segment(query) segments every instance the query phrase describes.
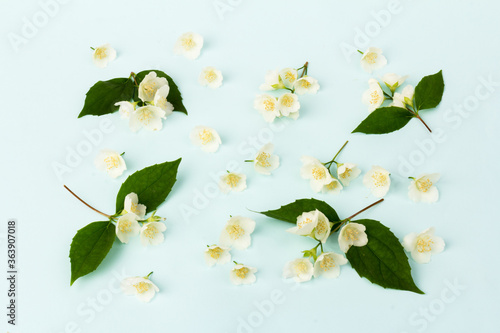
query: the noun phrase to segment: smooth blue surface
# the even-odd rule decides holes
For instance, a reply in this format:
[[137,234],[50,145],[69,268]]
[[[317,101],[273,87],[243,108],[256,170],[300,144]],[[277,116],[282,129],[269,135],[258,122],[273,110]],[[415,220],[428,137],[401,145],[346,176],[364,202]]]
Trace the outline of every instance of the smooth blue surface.
[[[499,324],[498,210],[500,117],[498,111],[500,88],[498,22],[499,3],[492,1],[402,1],[395,5],[388,1],[175,1],[66,1],[16,52],[8,37],[12,33],[22,35],[23,19],[43,21],[42,6],[36,1],[3,1],[0,5],[0,45],[2,110],[0,114],[1,255],[2,268],[5,261],[5,222],[14,216],[19,222],[20,269],[19,326],[6,328],[11,332],[273,332],[280,331],[443,332],[496,331]],[[425,266],[410,261],[416,283],[427,295],[387,290],[361,279],[347,264],[337,280],[318,279],[297,286],[280,278],[283,265],[315,242],[284,232],[288,225],[247,211],[273,209],[299,198],[314,197],[328,201],[344,218],[374,201],[359,179],[338,196],[316,195],[299,175],[300,155],[307,154],[328,161],[346,139],[351,141],[341,156],[341,161],[358,163],[365,173],[375,163],[391,171],[393,184],[385,202],[361,216],[382,221],[399,237],[434,226],[448,248]],[[98,271],[70,285],[69,244],[77,229],[101,218],[63,190],[64,183],[97,208],[112,213],[119,185],[136,169],[183,156],[177,185],[157,213],[168,218],[165,244],[144,249],[136,239],[127,246],[116,243]],[[388,72],[411,75],[407,83],[416,85],[421,77],[443,70],[446,86],[441,106],[422,115],[437,135],[431,136],[417,120],[397,133],[380,136],[350,135],[351,130],[368,114],[360,99],[370,76],[359,67],[359,54],[345,56],[340,47],[349,44],[362,49],[372,45],[382,48],[390,64],[373,75],[379,77]],[[169,72],[181,89],[190,116],[177,113],[165,120],[163,131],[132,133],[118,115],[78,118],[87,89],[97,81],[153,68]],[[303,96],[301,116],[296,122],[276,122],[272,130],[253,108],[253,100],[268,68],[300,67],[306,61],[310,62],[309,74],[319,80],[321,88],[316,96]],[[239,287],[229,284],[230,265],[209,269],[202,258],[205,245],[217,242],[220,231],[230,214],[253,217],[257,224],[250,249],[232,252],[234,260],[259,268],[255,285]],[[441,172],[439,203],[431,205],[413,203],[407,198],[408,175],[403,160],[413,160],[411,175],[427,172]],[[153,270],[152,278],[162,291],[147,305],[115,290],[120,276],[144,275]],[[249,176],[247,191],[234,195],[214,194],[212,175],[224,171],[231,160]],[[254,148],[272,139],[282,164],[270,178],[257,174],[241,161],[252,156]],[[94,169],[93,158],[102,147],[125,152],[128,171],[115,181]],[[107,125],[112,127],[71,170],[58,178],[53,163],[65,163],[69,151],[88,142],[85,134]],[[189,142],[188,133],[196,125],[213,126],[224,142],[217,154],[205,154]],[[179,34],[192,30],[205,36],[205,46],[196,62],[172,54],[173,45]],[[118,59],[103,70],[92,65],[90,47],[107,42],[117,49]],[[196,78],[203,67],[212,65],[223,71],[224,85],[215,91],[200,86]],[[372,12],[394,11],[378,26]],[[367,41],[356,39],[357,29],[371,31]],[[0,303],[4,309],[6,284],[2,277]],[[189,205],[197,212],[188,218],[180,211]],[[208,191],[210,198],[193,202],[193,196]],[[214,5],[226,4],[226,11],[219,15]],[[488,92],[483,81],[495,81]],[[339,251],[335,240],[327,248]],[[6,327],[3,311],[0,328]]]

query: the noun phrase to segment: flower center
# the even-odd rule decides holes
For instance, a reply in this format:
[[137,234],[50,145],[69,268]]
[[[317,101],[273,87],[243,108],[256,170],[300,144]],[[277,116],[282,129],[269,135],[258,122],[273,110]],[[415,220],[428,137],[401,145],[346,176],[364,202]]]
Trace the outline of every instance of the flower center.
[[158,232],[157,228],[155,226],[149,225],[151,226],[147,226],[143,233],[147,238],[153,239]]
[[127,220],[122,220],[119,224],[119,230],[124,233],[127,233],[131,231],[131,225],[132,225],[131,221]]
[[95,56],[99,59],[103,59],[107,57],[107,50],[104,48],[97,48],[95,51]]
[[433,240],[428,236],[422,236],[417,239],[417,247],[416,245],[417,250],[419,253],[430,252],[432,249]]
[[242,279],[246,278],[246,277],[250,270],[246,267],[241,267],[243,268],[237,269],[235,271],[236,276]]
[[215,247],[217,248],[209,249],[209,254],[212,258],[217,259],[219,259],[222,254],[225,251],[219,247]]
[[156,95],[157,86],[155,81],[149,81],[145,83],[142,88],[145,93],[149,99],[154,97],[155,93]]
[[293,97],[289,96],[290,95],[286,95],[282,98],[281,103],[282,105],[286,107],[290,107],[294,104],[294,100]]
[[344,232],[344,239],[347,241],[351,240],[356,241],[359,239],[358,234],[359,236],[359,232],[356,228],[346,227],[345,231]]
[[150,287],[148,283],[144,282],[140,282],[137,284],[133,285],[136,289],[139,294],[141,294],[149,290]]
[[242,227],[238,225],[234,225],[234,224],[226,227],[226,230],[231,238],[234,240],[239,238],[245,234],[245,233]]
[[366,62],[368,62],[370,64],[374,64],[376,61],[378,57],[378,54],[373,52],[370,52],[366,54],[364,58]]
[[424,179],[420,178],[422,179],[417,180],[416,183],[417,188],[421,191],[425,193],[426,192],[430,189],[433,184],[428,178]]
[[149,124],[149,123],[154,116],[154,112],[151,110],[147,108],[138,113],[138,119],[141,123],[145,125]]
[[334,260],[329,256],[324,256],[322,260],[320,262],[320,268],[324,271],[330,270],[336,266]]
[[133,202],[131,202],[131,204],[130,209],[132,213],[137,213],[139,212],[137,208],[138,206],[139,205]]
[[271,155],[265,152],[260,152],[256,158],[257,164],[263,167],[270,167],[271,165],[269,161],[270,156]]
[[301,85],[302,87],[307,89],[308,88],[312,87],[311,86],[311,83],[307,80],[306,79],[302,79],[301,81],[300,79]]
[[241,179],[242,178],[234,174],[228,174],[226,178],[226,184],[233,188],[237,186],[239,183]]
[[317,225],[316,228],[316,233],[320,235],[326,234],[327,230],[328,232],[328,227],[326,221],[322,220],[319,220]]
[[186,50],[190,50],[196,46],[196,44],[192,38],[193,37],[187,37],[182,40],[182,45]]
[[318,167],[314,167],[312,170],[313,179],[318,180],[325,178],[326,174],[326,172],[324,168]]
[[307,272],[308,270],[308,266],[305,262],[301,261],[295,265],[294,269],[297,275],[298,274],[302,274]]
[[345,179],[346,178],[350,177],[351,175],[352,169],[348,168],[345,168],[345,170],[341,175],[340,173],[340,177]]
[[109,170],[118,167],[120,164],[119,158],[116,156],[107,156],[104,160],[104,161],[106,165],[107,170]]
[[285,73],[285,79],[290,82],[292,82],[296,80],[296,77],[294,73],[290,71]]
[[379,104],[381,99],[382,99],[381,95],[375,90],[373,90],[370,94],[370,104],[373,105],[377,105]]
[[205,129],[199,133],[199,135],[200,139],[204,145],[212,141],[213,137],[212,133],[209,130]]
[[263,102],[265,110],[268,111],[274,111],[275,109],[275,104],[271,99],[267,99]]
[[297,225],[299,229],[301,229],[307,225],[313,222],[311,218],[307,218],[299,222],[298,223]]
[[209,82],[211,83],[212,82],[216,80],[217,76],[216,73],[212,70],[210,70],[205,73],[205,79]]
[[382,187],[387,185],[387,175],[386,175],[378,171],[373,173],[372,178],[376,187]]
[[333,190],[337,188],[338,186],[338,184],[335,180],[330,183],[326,185],[326,188],[329,190]]

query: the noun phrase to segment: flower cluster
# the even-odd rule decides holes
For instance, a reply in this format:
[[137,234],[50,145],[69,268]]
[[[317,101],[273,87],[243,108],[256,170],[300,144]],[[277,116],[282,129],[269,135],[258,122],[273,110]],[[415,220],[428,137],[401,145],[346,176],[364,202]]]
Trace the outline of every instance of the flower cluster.
[[[301,156],[302,166],[300,171],[301,177],[310,181],[310,186],[314,192],[320,192],[338,194],[353,180],[360,176],[361,171],[355,163],[340,163],[336,161],[336,158],[347,144],[348,140],[337,153],[329,162],[323,163],[311,156]],[[410,177],[411,181],[408,194],[409,198],[416,202],[421,202],[432,203],[438,201],[439,193],[435,183],[439,180],[440,176],[437,172],[432,174],[423,174],[416,178]],[[374,197],[381,198],[387,194],[390,188],[391,183],[390,172],[379,166],[372,166],[372,169],[365,173],[363,180],[363,185],[368,188]],[[333,172],[331,171],[334,164],[336,167]]]
[[[240,216],[235,216],[230,218],[224,227],[220,235],[219,244],[208,246],[204,253],[205,259],[208,266],[221,265],[228,263],[231,259],[230,249],[243,250],[247,248],[251,245],[251,235],[255,228],[255,223],[252,219]],[[234,261],[235,265],[230,272],[230,279],[232,283],[236,285],[245,284],[253,284],[256,280],[255,273],[258,272],[256,268],[238,263]]]
[[[127,119],[131,130],[135,132],[143,128],[152,131],[156,131],[161,129],[163,125],[163,119],[172,114],[174,110],[173,105],[166,100],[170,91],[168,82],[166,78],[157,76],[156,72],[150,71],[138,85],[138,96],[141,101],[136,102],[132,101],[121,101],[114,104],[119,107],[119,112],[122,119]],[[135,78],[134,74],[131,75]]]
[[411,85],[406,85],[400,92],[396,92],[402,85],[409,76],[402,76],[392,73],[386,73],[382,79],[383,85],[379,83],[379,81],[373,78],[369,79],[368,83],[369,87],[362,95],[362,102],[367,106],[369,111],[371,112],[382,106],[385,101],[392,101],[387,105],[408,109],[409,111],[413,111],[414,96],[415,88]]
[[[338,194],[344,187],[349,185],[351,181],[357,178],[361,172],[355,163],[340,163],[336,161],[336,158],[347,144],[349,142],[346,142],[330,162],[323,163],[311,156],[302,156],[301,160],[302,164],[302,167],[300,171],[301,177],[310,181],[310,186],[314,192],[324,192]],[[336,176],[333,175],[331,169],[334,163],[336,167],[333,172]]]
[[140,203],[136,193],[130,193],[125,197],[124,210],[112,218],[117,218],[116,225],[116,237],[123,243],[128,243],[130,239],[135,236],[140,235],[141,244],[145,246],[148,245],[158,245],[164,241],[164,237],[163,233],[166,229],[165,225],[162,221],[166,220],[163,218],[155,215],[155,211],[149,218],[145,219],[146,211],[146,206]]
[[[347,220],[343,221],[333,230],[334,223],[330,222],[326,216],[320,210],[305,212],[297,217],[296,226],[286,231],[299,235],[309,237],[319,242],[313,249],[303,251],[303,258],[298,258],[286,264],[283,270],[283,278],[292,278],[297,282],[303,282],[311,280],[312,276],[317,277],[323,276],[327,278],[337,278],[340,274],[340,266],[346,264],[347,260],[343,255],[333,252],[324,252],[323,247],[332,232],[337,231],[343,225],[338,236],[338,243],[341,250],[346,254],[351,246],[365,246],[368,242],[368,238],[365,232],[365,226],[357,223],[351,222]],[[321,251],[318,256],[318,247]]]
[[[307,75],[308,62],[302,67],[297,69],[291,68],[286,68],[279,71],[275,70],[268,71],[265,77],[265,83],[260,86],[260,90],[264,91],[289,90],[277,97],[270,94],[263,94],[257,95],[254,101],[254,108],[260,112],[266,122],[273,122],[276,118],[283,117],[288,117],[296,120],[299,116],[300,104],[298,95],[309,94],[316,94],[319,89],[319,85],[317,80]],[[299,76],[299,70],[302,70],[302,74]]]

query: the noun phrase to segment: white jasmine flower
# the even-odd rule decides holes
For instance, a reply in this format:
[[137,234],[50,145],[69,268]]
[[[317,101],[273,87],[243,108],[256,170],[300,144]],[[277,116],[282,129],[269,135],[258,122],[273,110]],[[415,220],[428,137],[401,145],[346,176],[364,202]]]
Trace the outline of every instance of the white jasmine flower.
[[305,76],[295,81],[294,85],[294,89],[295,93],[299,95],[308,94],[316,94],[320,87],[317,80],[309,76]]
[[162,119],[166,119],[166,112],[159,107],[151,105],[146,105],[136,109],[130,117],[129,123],[129,127],[131,131],[136,132],[143,127],[151,131],[161,130],[163,125]]
[[221,140],[219,134],[213,129],[209,127],[203,126],[197,126],[191,131],[190,136],[191,142],[195,145],[201,147],[202,150],[206,152],[216,152],[221,144]]
[[403,246],[407,252],[411,252],[411,256],[416,262],[421,264],[430,262],[431,257],[433,254],[437,254],[443,251],[445,247],[445,244],[442,238],[434,235],[435,229],[432,227],[427,229],[419,234],[411,233],[404,237]]
[[342,184],[338,180],[333,177],[332,176],[332,181],[329,183],[323,186],[322,191],[322,192],[327,193],[335,194],[339,194],[343,188]]
[[136,193],[133,192],[128,194],[125,198],[124,203],[124,209],[126,213],[132,213],[136,215],[140,220],[144,219],[146,212],[146,206],[142,204],[139,204],[139,202],[138,197]]
[[379,166],[373,166],[371,170],[365,174],[363,179],[363,183],[366,187],[370,189],[372,194],[376,197],[380,198],[386,195],[390,187],[391,182],[390,177],[390,173],[386,170]]
[[221,233],[219,242],[222,246],[233,247],[236,249],[241,250],[245,249],[249,247],[251,243],[251,235],[255,228],[255,223],[252,219],[240,216],[235,216],[230,218]]
[[286,264],[283,271],[283,278],[293,278],[297,282],[305,282],[311,280],[314,273],[313,265],[309,259],[305,258],[298,258]]
[[337,278],[340,274],[340,266],[344,265],[348,262],[346,258],[342,255],[332,252],[323,253],[319,256],[314,264],[314,277],[317,278],[321,276],[328,278]]
[[94,49],[93,56],[93,61],[96,67],[104,68],[107,67],[108,63],[116,59],[116,51],[109,45],[111,44],[104,44]]
[[275,97],[268,94],[260,94],[262,95],[257,95],[254,101],[254,108],[260,112],[266,122],[273,122],[275,118],[280,116],[281,114],[278,107],[278,102]]
[[280,112],[283,116],[289,116],[291,113],[298,112],[300,108],[300,103],[296,94],[290,93],[283,93],[278,99],[278,108]]
[[228,172],[220,177],[219,186],[220,190],[224,193],[227,193],[231,191],[236,192],[240,192],[247,188],[246,179],[246,174]]
[[240,264],[236,264],[232,269],[230,272],[230,278],[231,282],[235,285],[248,284],[253,284],[256,280],[256,278],[255,273],[258,272],[256,268]]
[[123,243],[128,243],[129,239],[134,236],[138,235],[141,229],[141,227],[138,222],[138,216],[133,213],[127,213],[121,216],[120,216],[116,224],[116,234],[118,239]]
[[273,171],[279,167],[279,157],[273,154],[274,148],[274,144],[268,143],[261,148],[258,152],[253,161],[254,163],[254,169],[259,173],[266,175],[270,175],[272,171]]
[[341,250],[345,253],[347,253],[350,247],[353,246],[360,247],[365,246],[368,242],[368,238],[366,232],[365,233],[366,228],[364,225],[352,222],[345,225],[340,231],[338,238],[338,242]]
[[325,243],[328,238],[330,235],[333,224],[328,219],[321,211],[318,211],[318,217],[317,224],[314,230],[314,236],[313,238],[321,242],[321,243]]
[[344,186],[348,186],[352,180],[356,179],[361,173],[361,171],[357,166],[356,164],[350,163],[344,163],[342,164],[338,164],[337,168],[337,172],[338,178],[342,183]]
[[192,32],[188,32],[181,35],[176,42],[174,46],[174,54],[182,55],[187,58],[193,60],[199,57],[201,50],[203,46],[203,37],[196,33]]
[[112,150],[107,149],[103,149],[96,157],[94,161],[96,168],[99,170],[107,172],[112,178],[116,178],[122,175],[127,168],[124,160],[121,155],[117,152]]
[[120,116],[122,119],[129,119],[131,114],[135,111],[135,103],[132,103],[128,101],[122,101],[114,104],[115,106],[119,106],[119,110]]
[[292,89],[295,82],[298,78],[298,73],[296,69],[290,68],[285,68],[279,72],[279,75],[282,81],[282,82],[286,88]]
[[369,85],[369,89],[364,92],[362,96],[362,100],[363,104],[367,105],[370,112],[374,111],[381,106],[385,99],[383,91],[380,86],[377,80],[373,79],[368,80]]
[[314,230],[318,223],[318,216],[319,210],[309,212],[305,212],[299,216],[297,218],[296,226],[288,229],[286,231],[297,235],[304,236],[308,236],[312,234]]
[[174,111],[174,107],[171,103],[167,101],[167,97],[170,89],[168,85],[164,85],[156,91],[155,96],[153,102],[154,106],[161,108],[165,113],[165,116],[171,115]]
[[231,260],[231,255],[229,251],[230,249],[227,247],[220,246],[216,245],[208,246],[204,253],[205,260],[208,266],[212,266],[216,264],[221,265],[225,264]]
[[279,72],[276,70],[271,70],[267,72],[265,76],[265,83],[260,85],[259,89],[263,91],[269,91],[284,88],[284,84],[280,83],[280,79]]
[[394,93],[395,90],[404,83],[404,81],[409,77],[407,76],[400,76],[394,73],[388,73],[383,76],[382,80],[389,89]]
[[315,158],[308,156],[302,156],[301,159],[303,165],[300,171],[302,178],[310,180],[310,186],[314,192],[320,192],[324,186],[330,184],[334,179],[331,175],[329,171],[320,161]]
[[441,174],[435,173],[431,174],[423,174],[416,178],[412,178],[411,183],[408,188],[409,190],[408,194],[410,199],[416,202],[421,202],[432,203],[437,201],[439,197],[439,193],[437,188],[434,184],[439,180]]
[[[168,86],[168,82],[166,78],[157,76],[156,72],[152,71],[146,75],[139,85],[138,92],[138,97],[144,102],[150,102],[154,101],[155,96],[158,90],[159,89],[166,85]],[[168,96],[168,90],[167,93]]]
[[161,222],[150,222],[143,224],[140,233],[140,237],[142,245],[146,246],[147,245],[156,245],[160,244],[164,241],[164,237],[163,233],[166,229],[165,223]]
[[393,100],[393,102],[389,105],[392,106],[406,108],[406,105],[414,106],[413,105],[414,88],[412,85],[408,85],[403,88],[403,89],[401,93],[394,93]]
[[214,89],[219,87],[222,85],[223,77],[221,71],[216,69],[217,68],[209,66],[204,68],[200,74],[198,81],[203,86],[207,86],[210,88]]
[[387,59],[382,54],[382,50],[378,48],[373,47],[369,47],[363,54],[361,61],[361,65],[364,70],[370,73],[374,70],[380,69],[384,67],[387,63]]
[[149,280],[149,274],[148,277],[133,277],[125,278],[121,283],[121,288],[123,292],[127,295],[136,295],[137,298],[143,302],[149,302],[154,296],[156,292],[159,292],[159,288],[150,280]]

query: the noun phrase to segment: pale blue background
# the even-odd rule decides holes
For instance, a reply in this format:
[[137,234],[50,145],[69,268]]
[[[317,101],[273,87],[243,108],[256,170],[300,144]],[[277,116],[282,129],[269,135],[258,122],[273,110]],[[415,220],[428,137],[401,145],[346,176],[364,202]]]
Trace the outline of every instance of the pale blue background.
[[[65,1],[45,23],[38,1],[1,1],[0,13],[2,80],[0,193],[3,245],[7,218],[19,219],[20,272],[19,327],[8,327],[9,332],[237,332],[242,320],[250,325],[239,332],[314,331],[349,330],[359,332],[494,332],[499,324],[498,210],[499,86],[463,117],[453,110],[454,105],[470,103],[483,78],[500,82],[497,1],[400,1],[389,23],[377,28],[371,11],[387,10],[390,1],[205,1]],[[315,195],[299,174],[300,156],[306,153],[327,161],[347,138],[350,142],[340,160],[358,163],[365,173],[375,163],[392,171],[393,185],[384,203],[361,216],[381,220],[399,237],[434,225],[448,246],[426,266],[411,261],[414,279],[426,295],[383,289],[360,278],[348,265],[343,267],[339,280],[318,279],[298,286],[281,280],[282,266],[315,243],[284,232],[288,225],[247,211],[273,209],[296,199],[313,196],[331,203],[344,218],[374,201],[359,178],[339,196]],[[178,183],[158,213],[168,218],[165,244],[142,249],[137,239],[126,246],[117,243],[98,271],[70,286],[69,244],[77,229],[101,218],[67,193],[61,185],[66,184],[100,210],[113,213],[115,195],[127,175],[146,166],[183,156]],[[340,47],[344,42],[363,49],[370,44],[382,48],[390,64],[373,75],[378,78],[388,71],[411,75],[408,82],[415,85],[421,77],[443,69],[446,87],[441,106],[422,115],[440,136],[430,144],[431,135],[415,120],[402,131],[381,137],[348,134],[368,113],[360,98],[370,76],[359,67],[359,55],[344,56]],[[182,91],[189,116],[177,113],[165,120],[163,131],[132,133],[118,115],[78,118],[87,89],[97,81],[153,68],[163,70],[173,77]],[[289,66],[299,67],[306,61],[310,61],[310,75],[317,78],[322,86],[317,96],[303,96],[300,119],[272,132],[252,105],[266,70]],[[237,288],[228,282],[230,265],[209,269],[202,258],[205,245],[217,242],[219,233],[230,214],[250,216],[258,222],[250,249],[232,252],[235,260],[258,267],[257,284]],[[179,207],[193,206],[192,195],[214,188],[210,173],[222,172],[233,159],[248,176],[248,191],[234,195],[213,195],[189,218],[184,218]],[[441,200],[435,205],[414,204],[407,198],[408,174],[401,172],[401,159],[416,159],[412,176],[424,172],[441,172]],[[150,270],[161,291],[148,305],[116,292],[117,276],[146,275]],[[65,162],[69,150],[86,141],[85,131],[97,130],[102,123],[110,122],[113,128],[72,171],[58,178],[51,165]],[[271,138],[283,163],[271,177],[260,176],[241,161],[250,157],[252,137],[261,145]],[[129,170],[115,181],[94,169],[93,159],[102,147],[123,151]],[[206,154],[189,143],[188,132],[199,123],[218,129],[224,143],[216,154]],[[205,36],[205,46],[199,59],[191,61],[173,54],[173,45],[179,34],[193,30]],[[118,59],[103,70],[92,65],[90,47],[107,42],[117,49]],[[43,25],[16,53],[8,38],[10,33],[21,34],[24,16],[31,22],[36,15]],[[224,73],[224,86],[214,91],[200,86],[196,80],[201,69],[212,64]],[[356,29],[374,28],[366,46],[355,42]],[[218,16],[216,3],[230,4],[231,9]],[[259,310],[259,305],[274,301],[271,309]],[[2,277],[1,302],[5,304],[5,283]],[[450,290],[449,284],[458,283],[464,289]],[[326,247],[338,251],[334,240]]]

